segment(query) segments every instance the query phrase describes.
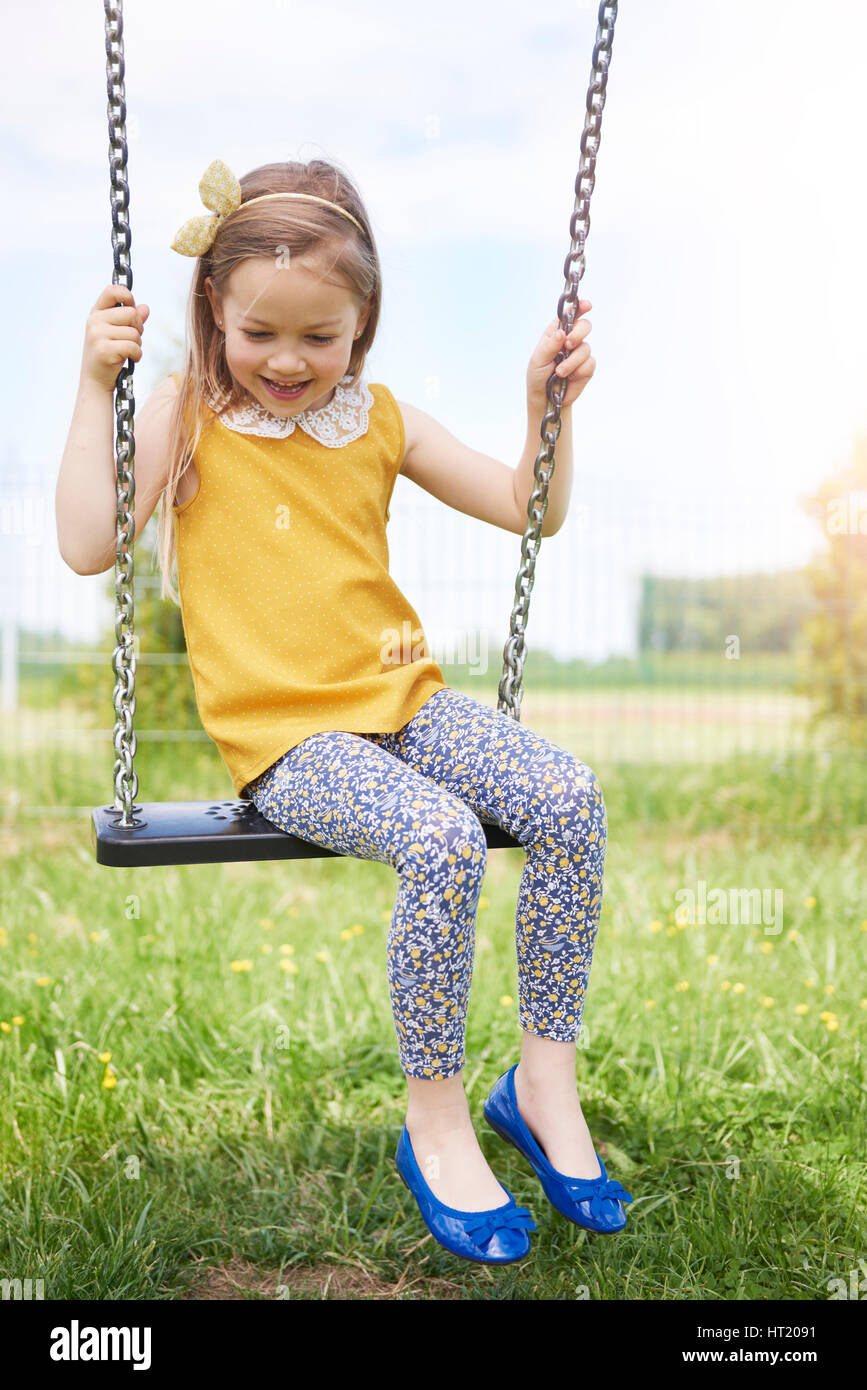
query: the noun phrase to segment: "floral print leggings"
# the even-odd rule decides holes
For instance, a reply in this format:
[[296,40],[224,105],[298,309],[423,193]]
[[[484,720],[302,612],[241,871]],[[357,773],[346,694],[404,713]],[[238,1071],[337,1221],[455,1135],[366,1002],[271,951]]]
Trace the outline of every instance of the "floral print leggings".
[[407,1076],[444,1080],[463,1069],[466,1019],[474,956],[476,911],[486,868],[487,845],[481,820],[498,824],[527,851],[517,898],[516,937],[519,1024],[523,1030],[551,1039],[571,1042],[579,1037],[602,900],[607,823],[603,793],[593,771],[569,752],[498,711],[449,686],[436,691],[397,733],[322,732],[304,738],[243,790],[263,816],[283,830],[343,854],[389,863],[399,874],[399,886],[387,938],[387,973],[401,1068]]

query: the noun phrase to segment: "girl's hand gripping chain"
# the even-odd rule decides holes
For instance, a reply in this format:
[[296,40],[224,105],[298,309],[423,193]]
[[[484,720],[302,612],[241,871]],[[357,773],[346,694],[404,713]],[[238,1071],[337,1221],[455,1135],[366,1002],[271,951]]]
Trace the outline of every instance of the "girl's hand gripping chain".
[[81,379],[93,382],[109,391],[113,391],[119,372],[128,358],[138,362],[142,356],[142,334],[144,323],[149,315],[149,306],[142,304],[136,307],[132,292],[124,285],[112,283],[102,290],[87,320],[81,368]]
[[547,383],[555,368],[555,357],[565,349],[569,354],[556,368],[557,375],[566,379],[567,383],[562,399],[562,408],[569,406],[579,397],[595,371],[596,364],[587,341],[592,325],[583,315],[593,306],[589,300],[579,300],[579,313],[567,338],[556,318],[549,324],[531,357],[527,372],[528,411],[542,416],[548,408]]

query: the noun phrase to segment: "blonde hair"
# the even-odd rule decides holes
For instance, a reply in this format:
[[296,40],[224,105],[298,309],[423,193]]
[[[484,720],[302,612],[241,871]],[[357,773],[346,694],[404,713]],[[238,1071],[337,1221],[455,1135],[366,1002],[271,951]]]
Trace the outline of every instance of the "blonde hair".
[[288,162],[260,166],[239,179],[243,201],[266,193],[303,192],[325,198],[348,210],[367,230],[364,238],[340,212],[314,202],[278,199],[241,207],[220,225],[211,248],[197,259],[187,303],[185,352],[186,362],[170,422],[168,477],[161,496],[155,557],[162,573],[161,596],[181,605],[172,581],[176,554],[175,505],[179,483],[192,464],[202,433],[215,418],[239,405],[247,394],[231,375],[226,360],[223,336],[216,327],[204,283],[209,276],[218,297],[224,295],[231,272],[247,257],[271,257],[288,247],[290,259],[336,248],[326,274],[336,269],[362,305],[369,302],[370,310],[365,327],[353,344],[347,371],[355,385],[361,377],[366,356],[374,340],[381,307],[382,288],[379,258],[361,197],[349,176],[334,164],[319,158],[308,163]]

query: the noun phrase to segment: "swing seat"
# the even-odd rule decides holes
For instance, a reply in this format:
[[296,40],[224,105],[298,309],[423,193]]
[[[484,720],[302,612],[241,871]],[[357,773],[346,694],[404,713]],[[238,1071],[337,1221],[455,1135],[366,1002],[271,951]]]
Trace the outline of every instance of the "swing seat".
[[[252,801],[240,799],[225,801],[194,801],[133,804],[134,829],[118,828],[123,813],[112,805],[97,807],[92,813],[92,841],[97,863],[115,867],[212,863],[324,857],[349,857],[282,831],[261,815]],[[481,821],[489,848],[524,848],[496,825]]]

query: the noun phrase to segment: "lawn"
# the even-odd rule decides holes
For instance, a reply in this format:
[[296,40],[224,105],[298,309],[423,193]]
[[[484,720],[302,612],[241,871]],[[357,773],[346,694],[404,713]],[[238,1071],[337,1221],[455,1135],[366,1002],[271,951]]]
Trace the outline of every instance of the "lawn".
[[[488,1128],[480,1111],[490,1085],[519,1055],[513,915],[524,854],[492,849],[477,922],[477,951],[467,1030],[466,1089],[483,1147],[498,1177],[537,1220],[530,1257],[502,1269],[459,1261],[432,1240],[392,1161],[405,1107],[385,973],[385,940],[397,878],[388,866],[354,859],[117,870],[95,864],[86,807],[110,800],[111,753],[33,715],[31,741],[21,720],[0,746],[2,798],[0,940],[0,1278],[42,1279],[45,1299],[472,1299],[823,1300],[840,1280],[866,1276],[864,1227],[867,988],[867,852],[863,758],[836,758],[780,736],[780,692],[745,692],[701,721],[685,694],[593,691],[571,704],[562,694],[524,699],[522,721],[580,753],[598,772],[608,805],[609,837],[603,910],[578,1055],[579,1088],[589,1127],[609,1171],[633,1194],[627,1229],[611,1238],[578,1229],[550,1208],[529,1165]],[[212,744],[143,741],[138,748],[139,800],[232,795]],[[756,889],[781,906],[776,920],[700,920],[683,909],[684,895],[702,885],[730,903]],[[648,734],[643,761],[628,709]]]

